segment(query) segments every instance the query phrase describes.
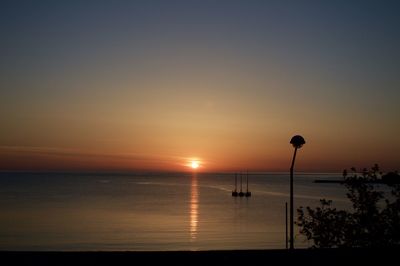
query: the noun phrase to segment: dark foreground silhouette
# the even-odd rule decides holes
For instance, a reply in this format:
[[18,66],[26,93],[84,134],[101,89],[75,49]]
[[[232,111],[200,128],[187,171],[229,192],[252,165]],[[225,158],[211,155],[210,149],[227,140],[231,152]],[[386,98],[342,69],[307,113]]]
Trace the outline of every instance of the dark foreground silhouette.
[[[354,167],[350,175],[345,169],[343,175],[343,184],[347,190],[346,196],[352,204],[352,208],[345,210],[338,210],[333,207],[333,200],[320,199],[320,206],[315,208],[307,207],[298,209],[298,219],[297,223],[300,228],[300,233],[305,235],[308,240],[312,240],[314,243],[313,247],[324,248],[338,247],[343,248],[369,248],[400,247],[400,187],[399,180],[400,176],[395,171],[384,175],[380,170],[378,165],[374,165],[370,170],[364,169],[358,172]],[[386,185],[377,185],[380,182]],[[385,187],[386,193],[383,192]]]
[[5,252],[7,251],[0,252],[0,260],[6,263],[2,265],[162,265],[261,265],[372,265],[398,265],[398,256],[400,249],[390,248],[392,249],[312,249],[290,250],[254,250],[232,251],[184,251],[152,252]]

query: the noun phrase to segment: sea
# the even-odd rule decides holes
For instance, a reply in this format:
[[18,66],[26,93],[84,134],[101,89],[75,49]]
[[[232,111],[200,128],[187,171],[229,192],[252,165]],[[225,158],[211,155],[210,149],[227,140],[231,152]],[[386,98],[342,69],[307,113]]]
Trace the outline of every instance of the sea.
[[[282,249],[286,247],[286,205],[289,201],[289,173],[237,173],[237,190],[240,191],[241,178],[243,191],[247,191],[247,176],[251,197],[232,197],[231,193],[235,188],[235,173],[117,173],[54,173],[0,172],[0,250],[67,251],[144,251]],[[317,206],[322,198],[330,199],[338,209],[345,209],[350,207],[344,186],[339,184],[313,183],[317,179],[342,179],[341,174],[329,173],[294,173],[294,202],[295,210],[301,206]],[[308,248],[313,244],[299,233],[299,228],[295,227],[295,247]]]

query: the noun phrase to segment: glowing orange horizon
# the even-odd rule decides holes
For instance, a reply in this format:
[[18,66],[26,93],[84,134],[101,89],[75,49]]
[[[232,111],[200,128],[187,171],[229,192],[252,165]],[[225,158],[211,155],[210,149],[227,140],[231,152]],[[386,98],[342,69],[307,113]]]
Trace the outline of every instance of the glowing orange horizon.
[[[149,153],[129,153],[121,149],[117,150],[94,150],[88,151],[60,148],[5,146],[0,146],[0,170],[49,171],[159,171],[168,172],[175,171],[179,172],[191,170],[198,172],[215,172],[240,171],[244,169],[251,171],[288,171],[293,149],[286,138],[278,142],[272,143],[264,148],[236,146],[237,150],[230,147],[222,147],[216,143],[212,147],[204,145],[203,151],[197,152],[197,157],[169,155],[166,151],[158,155],[153,155]],[[342,154],[339,145],[330,149],[319,149],[316,142],[313,138],[309,138],[309,144],[300,150],[296,167],[296,171],[303,171],[318,172],[323,171],[340,172],[345,168],[354,167],[368,167],[376,162],[386,171],[398,170],[397,157],[393,156],[387,157],[369,153],[365,154],[363,158],[357,157],[358,151],[354,149],[347,149],[347,152]],[[175,149],[182,154],[190,154],[185,147],[179,147]]]

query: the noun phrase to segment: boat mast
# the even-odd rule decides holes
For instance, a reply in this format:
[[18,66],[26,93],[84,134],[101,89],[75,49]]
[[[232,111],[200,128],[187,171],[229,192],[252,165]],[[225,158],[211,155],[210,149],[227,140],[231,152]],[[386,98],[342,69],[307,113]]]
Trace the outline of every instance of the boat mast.
[[237,190],[237,173],[235,173],[235,193]]
[[242,173],[240,173],[240,182],[241,180],[240,187],[240,192],[242,192]]
[[247,173],[247,184],[246,191],[248,194],[248,170]]

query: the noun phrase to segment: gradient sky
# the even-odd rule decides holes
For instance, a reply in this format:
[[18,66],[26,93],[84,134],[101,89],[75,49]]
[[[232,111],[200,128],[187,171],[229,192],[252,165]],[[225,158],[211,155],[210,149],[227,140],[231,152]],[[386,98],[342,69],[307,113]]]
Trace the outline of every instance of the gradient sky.
[[182,1],[1,1],[0,9],[0,170],[122,170],[183,171],[191,157],[201,161],[201,171],[279,171],[289,169],[293,149],[289,142],[294,133],[303,135],[307,143],[299,152],[296,169],[300,171],[340,171],[351,166],[366,167],[378,162],[385,171],[400,169],[400,104],[400,1]]

